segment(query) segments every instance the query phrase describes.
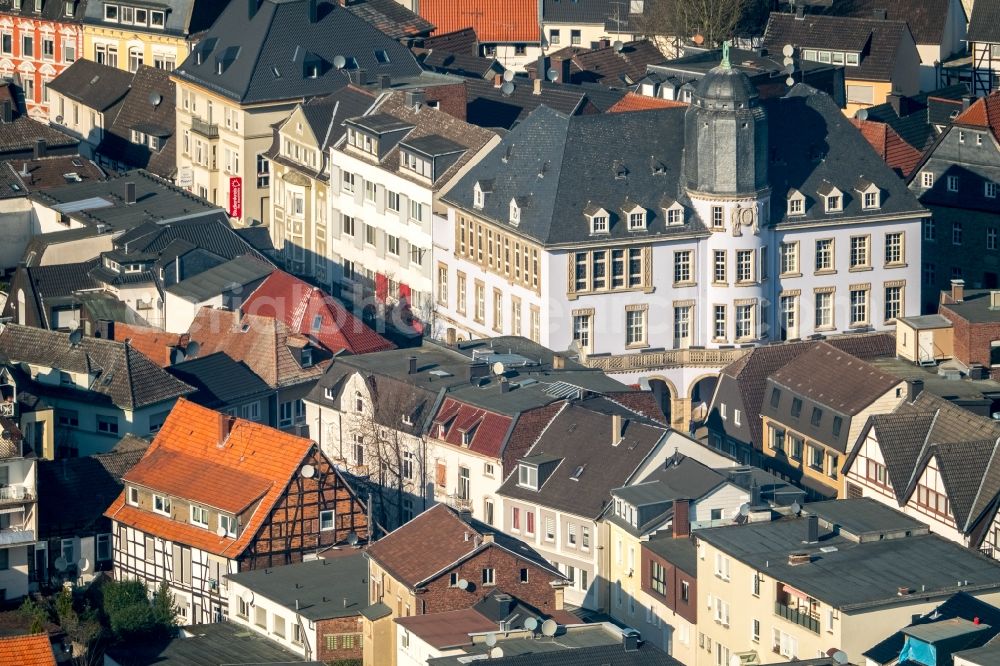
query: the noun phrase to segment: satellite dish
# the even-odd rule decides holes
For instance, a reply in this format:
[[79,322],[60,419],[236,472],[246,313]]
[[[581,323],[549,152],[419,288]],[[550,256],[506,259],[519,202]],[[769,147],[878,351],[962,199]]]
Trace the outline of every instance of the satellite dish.
[[800,502],[794,501],[790,508],[793,515],[799,515],[802,509],[801,505],[798,503]]
[[152,91],[149,96],[149,101],[151,105],[155,107],[159,105],[162,101],[162,97],[158,92]]
[[55,119],[56,122],[61,124],[62,123],[64,119],[62,115],[57,115]]
[[316,471],[313,465],[307,464],[303,465],[300,471],[300,475],[304,478],[308,479],[314,477]]
[[509,96],[513,93],[515,88],[513,83],[507,81],[502,84],[501,89],[501,93],[505,96]]
[[794,64],[794,59],[791,57],[785,57],[783,60],[783,64],[786,66],[793,66]]
[[489,655],[491,659],[498,659],[503,657],[503,652],[502,648],[498,647],[494,647],[490,650]]
[[558,80],[559,76],[559,71],[551,67],[546,73],[546,78],[550,81],[554,82]]
[[508,69],[503,72],[503,81],[509,82],[513,80],[515,75],[513,71]]
[[794,85],[795,81],[793,77],[789,76],[786,80],[786,84],[790,87]]
[[793,56],[794,52],[794,46],[790,44],[783,45],[782,53],[784,56],[789,57]]
[[485,644],[490,647],[496,646],[497,641],[497,635],[491,632],[485,636]]
[[739,655],[735,654],[732,654],[729,659],[728,666],[742,666],[742,661]]
[[554,636],[558,628],[558,625],[556,621],[552,619],[546,619],[542,624],[542,634],[549,637]]
[[831,657],[835,664],[841,665],[845,665],[849,663],[849,659],[847,654],[841,650],[836,650],[831,656]]
[[216,533],[219,538],[223,538],[227,535],[227,531],[225,527],[220,526],[217,530]]
[[64,557],[60,556],[55,559],[54,565],[58,571],[63,572],[68,568],[68,562]]
[[617,52],[621,52],[624,46],[622,41],[620,40],[616,40],[612,45],[615,51]]
[[503,375],[506,370],[503,363],[498,361],[493,364],[492,369],[494,374],[498,376]]
[[524,628],[530,631],[534,631],[538,628],[538,624],[539,624],[537,619],[533,617],[530,617],[525,620],[524,624]]
[[88,558],[83,557],[77,562],[77,566],[80,572],[86,572],[90,570],[91,564]]
[[462,578],[464,579],[460,579],[457,583],[458,588],[462,590],[467,590],[469,586],[469,582],[466,579]]
[[187,345],[184,351],[184,355],[185,359],[190,359],[196,357],[200,349],[200,344],[196,341],[190,341]]
[[252,605],[254,602],[254,594],[251,590],[246,590],[241,597],[244,602],[248,605]]
[[72,346],[76,346],[81,342],[83,335],[82,329],[78,327],[69,333],[69,341]]
[[346,64],[346,58],[342,55],[336,55],[333,60],[333,64],[335,68],[339,70],[344,68]]
[[359,538],[355,532],[351,531],[347,537],[347,541],[349,545],[354,546],[358,544]]
[[739,516],[746,517],[749,513],[750,506],[749,503],[745,503],[740,506],[739,511]]
[[855,115],[856,119],[863,121],[867,120],[868,116],[868,110],[863,108],[857,111]]

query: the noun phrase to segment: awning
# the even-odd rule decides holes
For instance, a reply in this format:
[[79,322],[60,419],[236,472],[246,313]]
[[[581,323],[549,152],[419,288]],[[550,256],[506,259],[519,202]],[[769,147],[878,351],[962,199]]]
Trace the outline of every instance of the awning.
[[783,591],[791,595],[799,598],[805,601],[810,602],[812,598],[807,594],[789,585],[785,584],[783,586]]

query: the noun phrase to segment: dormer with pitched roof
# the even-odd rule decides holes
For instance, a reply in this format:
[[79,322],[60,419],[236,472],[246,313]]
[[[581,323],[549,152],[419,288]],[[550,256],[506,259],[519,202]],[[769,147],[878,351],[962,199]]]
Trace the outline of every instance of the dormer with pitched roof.
[[843,212],[844,206],[844,196],[842,191],[834,185],[828,181],[823,181],[817,189],[817,193],[822,199],[824,203],[824,212],[828,213],[836,213]]
[[863,209],[868,210],[874,210],[880,208],[881,204],[881,189],[874,183],[870,180],[862,176],[855,184],[854,188],[861,199]]
[[804,194],[795,188],[791,188],[788,193],[786,198],[787,206],[787,216],[795,216],[804,215],[806,211],[806,199]]
[[647,229],[648,215],[648,211],[641,205],[627,199],[623,204],[621,211],[626,222],[628,231],[644,231]]
[[610,222],[611,218],[610,214],[606,209],[595,204],[591,204],[584,208],[583,213],[589,224],[591,234],[607,234],[610,230]]

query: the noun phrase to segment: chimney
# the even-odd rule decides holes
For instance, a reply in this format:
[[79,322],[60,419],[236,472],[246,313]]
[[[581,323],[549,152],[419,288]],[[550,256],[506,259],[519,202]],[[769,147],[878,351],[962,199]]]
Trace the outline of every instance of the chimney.
[[912,403],[919,395],[923,391],[924,385],[924,381],[921,379],[912,379],[906,381],[907,387],[907,400]]
[[136,186],[134,182],[125,182],[125,204],[134,204],[136,201]]
[[13,116],[12,104],[10,100],[4,100],[2,108],[2,118],[4,123],[8,123],[12,122]]
[[258,8],[259,0],[247,0],[248,18],[252,20],[257,12]]
[[225,442],[231,431],[234,420],[234,417],[219,412],[218,417],[218,426],[219,430],[218,445],[221,447]]
[[901,92],[893,91],[886,96],[886,100],[890,105],[898,117],[906,114],[906,103],[907,99]]
[[37,139],[35,143],[34,154],[34,159],[40,159],[46,157],[47,148],[47,144],[45,139]]
[[883,8],[878,8],[873,10],[873,18],[876,20],[887,20],[887,10]]
[[424,103],[425,98],[423,90],[411,90],[406,92],[405,100],[406,106],[414,110],[419,109]]
[[489,369],[487,363],[476,362],[469,365],[469,380],[474,383],[481,378],[487,376]]
[[690,501],[686,499],[674,499],[673,504],[672,533],[674,538],[685,537],[690,534]]
[[804,19],[805,8],[803,4],[798,4],[795,8],[795,18],[799,20]]
[[500,383],[500,387],[502,395],[503,394],[509,393],[511,389],[511,385],[507,378],[501,378]]
[[411,375],[417,373],[417,356],[409,356],[407,360],[408,361],[407,370],[407,374]]
[[310,24],[315,24],[318,20],[318,4],[317,0],[307,0],[308,18]]
[[495,535],[491,532],[487,532],[482,535],[483,543],[495,543]]
[[391,86],[391,76],[387,74],[382,74],[379,78],[379,86],[381,90],[388,90]]
[[760,506],[762,504],[761,489],[755,478],[751,481],[750,492],[750,507]]
[[540,95],[542,91],[542,78],[536,78],[533,82],[533,95]]
[[611,43],[610,39],[604,38],[605,39],[600,39],[598,42],[598,48],[601,49],[609,48]]
[[1000,291],[996,290],[990,290],[990,309],[993,310],[1000,309]]
[[456,329],[453,327],[448,327],[446,330],[446,344],[449,346],[455,346],[457,339]]
[[503,82],[501,74],[496,74],[494,77],[494,87],[496,88],[500,88]]
[[562,356],[554,353],[552,361],[552,370],[561,370],[565,369],[565,358]]
[[622,441],[623,421],[623,417],[619,414],[612,414],[612,425],[611,442],[612,446],[616,446]]
[[807,532],[806,537],[806,543],[811,544],[819,543],[819,531],[818,516],[814,515],[808,515],[806,523]]
[[951,298],[954,303],[962,303],[964,300],[964,288],[965,284],[963,279],[951,279]]
[[634,630],[627,630],[622,632],[623,640],[623,648],[625,652],[637,652],[639,648],[640,633]]
[[967,110],[970,106],[972,102],[972,98],[968,95],[964,95],[961,99],[961,105],[962,111]]

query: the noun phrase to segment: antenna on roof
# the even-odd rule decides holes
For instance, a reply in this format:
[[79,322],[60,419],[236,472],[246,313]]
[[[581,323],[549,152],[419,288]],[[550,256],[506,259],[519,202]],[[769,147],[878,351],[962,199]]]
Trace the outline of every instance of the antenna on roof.
[[335,68],[339,70],[344,68],[346,64],[346,58],[342,55],[336,55],[333,60],[333,64]]
[[790,508],[793,515],[797,516],[802,512],[802,508],[798,501],[794,501]]
[[162,96],[158,92],[152,91],[149,96],[149,101],[153,107],[157,107],[163,100]]
[[524,622],[524,628],[530,631],[535,631],[538,627],[539,624],[537,619],[533,617],[528,617]]
[[612,45],[615,51],[620,53],[623,49],[624,43],[620,40],[616,40]]
[[503,72],[503,80],[509,82],[513,80],[515,75],[513,70],[508,69]]
[[513,83],[509,81],[507,81],[502,84],[501,89],[501,93],[505,96],[510,96],[514,91],[515,87]]
[[546,77],[550,82],[556,82],[559,78],[559,71],[551,67],[546,73]]
[[490,647],[496,646],[497,641],[497,637],[495,633],[489,632],[485,637],[485,644]]
[[88,572],[91,568],[91,564],[90,560],[86,557],[81,557],[77,562],[77,566],[78,570],[82,573]]
[[858,110],[855,114],[855,118],[862,121],[866,121],[868,118],[868,109],[863,108]]
[[554,636],[558,628],[558,625],[556,621],[552,619],[546,619],[542,624],[542,634],[549,637]]
[[353,547],[357,545],[359,541],[358,534],[353,531],[351,531],[348,536],[347,539],[348,544]]
[[223,538],[226,536],[227,532],[226,528],[222,526],[221,526],[217,529],[216,533],[219,538]]
[[845,665],[849,663],[849,659],[847,654],[841,650],[836,650],[831,656],[834,663],[840,665]]
[[504,653],[501,647],[492,647],[489,653],[490,659],[498,659],[502,657]]

